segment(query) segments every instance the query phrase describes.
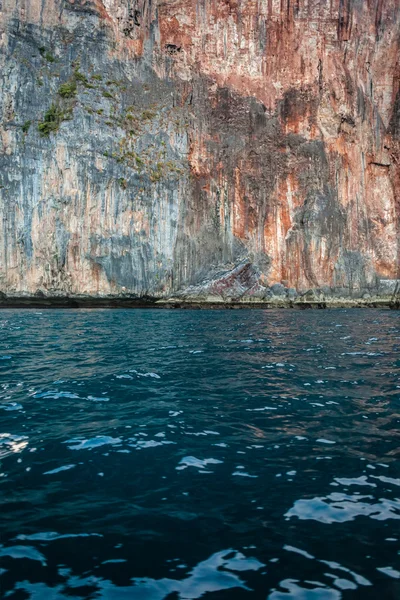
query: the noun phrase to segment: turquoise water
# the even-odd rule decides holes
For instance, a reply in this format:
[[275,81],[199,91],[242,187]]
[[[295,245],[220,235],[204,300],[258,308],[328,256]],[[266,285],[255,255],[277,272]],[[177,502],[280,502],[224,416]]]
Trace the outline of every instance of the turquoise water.
[[362,310],[292,311],[287,310],[177,311],[151,310],[106,310],[0,311],[0,466],[2,595],[8,599],[99,598],[120,600],[235,599],[400,599],[400,499],[399,432],[400,388],[400,323],[397,311]]

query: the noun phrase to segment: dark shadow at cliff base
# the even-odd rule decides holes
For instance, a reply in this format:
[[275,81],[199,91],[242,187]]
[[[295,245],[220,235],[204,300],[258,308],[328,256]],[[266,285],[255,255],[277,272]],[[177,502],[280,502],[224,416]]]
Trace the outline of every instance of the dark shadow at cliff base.
[[345,301],[329,300],[322,302],[305,301],[255,302],[238,301],[226,302],[180,302],[164,300],[159,300],[152,298],[134,298],[112,297],[105,298],[87,297],[39,297],[29,296],[16,297],[4,297],[0,299],[0,309],[18,309],[22,308],[31,309],[107,309],[134,308],[212,310],[257,309],[295,309],[299,310],[314,309],[359,308],[376,308],[400,310],[400,300],[376,299],[370,302],[361,299]]

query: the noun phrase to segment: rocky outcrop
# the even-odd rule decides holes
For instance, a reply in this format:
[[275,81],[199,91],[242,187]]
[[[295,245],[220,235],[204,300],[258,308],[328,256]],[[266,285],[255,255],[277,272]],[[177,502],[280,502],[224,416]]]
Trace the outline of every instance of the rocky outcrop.
[[0,290],[8,296],[57,296],[126,297],[206,301],[278,302],[311,298],[323,302],[393,300],[400,289],[400,0],[94,0],[0,0],[1,79],[0,256]]

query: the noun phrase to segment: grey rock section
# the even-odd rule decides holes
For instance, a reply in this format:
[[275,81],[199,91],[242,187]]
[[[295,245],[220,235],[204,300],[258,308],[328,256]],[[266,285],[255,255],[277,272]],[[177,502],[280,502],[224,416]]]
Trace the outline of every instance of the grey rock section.
[[[0,159],[2,231],[0,286],[7,293],[33,293],[39,289],[46,294],[105,294],[128,291],[132,294],[160,296],[171,287],[175,247],[188,185],[186,118],[185,108],[175,106],[174,86],[156,77],[145,61],[125,62],[109,59],[111,40],[86,13],[84,20],[71,25],[71,30],[61,26],[50,31],[15,21],[9,24],[8,43],[4,49],[2,84],[3,152]],[[54,131],[43,136],[37,127],[46,123],[46,115],[53,106],[61,115]]]

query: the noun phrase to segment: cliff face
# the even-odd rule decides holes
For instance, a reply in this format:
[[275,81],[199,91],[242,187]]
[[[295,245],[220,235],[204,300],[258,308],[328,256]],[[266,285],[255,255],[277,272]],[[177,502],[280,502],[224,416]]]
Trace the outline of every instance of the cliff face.
[[305,291],[313,297],[373,297],[393,294],[400,270],[400,0],[0,0],[1,79],[0,254],[0,290],[7,294],[88,295],[94,296],[130,294],[139,296],[255,299],[294,298]]

